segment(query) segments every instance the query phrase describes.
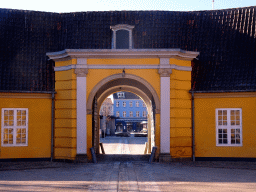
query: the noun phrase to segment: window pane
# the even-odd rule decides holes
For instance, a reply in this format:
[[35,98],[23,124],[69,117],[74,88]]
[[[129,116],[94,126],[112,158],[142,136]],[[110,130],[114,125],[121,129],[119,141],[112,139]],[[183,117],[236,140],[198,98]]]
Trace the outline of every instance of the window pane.
[[119,30],[117,31],[116,32],[116,48],[119,49],[129,49],[129,31],[125,30]]

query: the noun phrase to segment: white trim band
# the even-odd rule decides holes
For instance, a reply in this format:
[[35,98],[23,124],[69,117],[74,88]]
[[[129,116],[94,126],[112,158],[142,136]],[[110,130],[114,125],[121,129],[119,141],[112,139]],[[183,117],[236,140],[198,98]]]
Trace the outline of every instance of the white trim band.
[[[54,68],[55,71],[64,71],[72,69],[88,68],[89,69],[124,69],[159,69],[161,68],[160,65],[124,65],[120,64],[114,65],[84,65],[80,64],[78,65],[72,65],[57,67]],[[192,67],[180,66],[174,64],[170,64],[167,66],[166,64],[165,68],[174,69],[182,71],[192,71]]]

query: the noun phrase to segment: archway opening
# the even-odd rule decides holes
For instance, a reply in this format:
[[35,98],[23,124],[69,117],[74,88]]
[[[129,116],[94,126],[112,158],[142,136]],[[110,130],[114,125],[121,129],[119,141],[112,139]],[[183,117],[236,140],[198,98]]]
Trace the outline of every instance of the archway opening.
[[145,102],[138,96],[131,92],[127,92],[121,91],[113,94],[109,97],[105,99],[101,106],[99,111],[100,119],[99,127],[100,147],[99,153],[112,154],[141,155],[149,153],[148,136],[148,127],[153,129],[153,126],[148,126],[148,112],[147,108],[152,108],[152,106],[146,106]]
[[[145,106],[147,113],[146,121],[141,123],[142,129],[138,128],[139,132],[135,134],[143,134],[143,123],[146,124],[147,129],[146,134],[146,140],[144,136],[144,141],[140,141],[143,146],[143,150],[139,150],[139,152],[131,152],[131,150],[118,150],[121,151],[117,154],[146,154],[150,153],[152,149],[155,145],[155,113],[159,111],[160,104],[159,99],[155,91],[149,83],[143,79],[137,76],[129,74],[117,74],[104,79],[98,83],[90,93],[87,104],[87,110],[92,112],[92,146],[94,147],[97,154],[101,152],[100,148],[100,144],[102,135],[100,128],[100,107],[104,101],[109,95],[122,92],[132,93],[141,99]],[[115,132],[121,132],[122,136],[126,133],[127,135],[127,129],[132,129],[133,137],[135,132],[137,132],[137,124],[126,121],[125,123],[120,120],[116,121],[117,117],[115,120]],[[129,144],[129,141],[124,141],[124,144]],[[126,112],[126,115],[130,116],[130,112]],[[122,132],[118,129],[121,128]],[[126,105],[130,105],[127,102]],[[136,129],[131,128],[133,127],[135,128],[136,125]],[[112,151],[111,153],[116,153]]]

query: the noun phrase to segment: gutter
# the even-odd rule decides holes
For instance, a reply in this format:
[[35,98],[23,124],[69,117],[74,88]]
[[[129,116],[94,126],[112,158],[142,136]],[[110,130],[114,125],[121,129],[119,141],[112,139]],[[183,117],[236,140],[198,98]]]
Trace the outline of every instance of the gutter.
[[192,159],[194,163],[195,161],[195,126],[194,121],[195,123],[194,118],[194,92],[193,90],[191,91],[192,95]]
[[50,91],[30,91],[16,90],[0,90],[0,93],[38,93],[51,94],[56,92]]
[[51,122],[51,162],[53,161],[54,153],[54,127],[55,123],[54,125],[55,115],[55,93],[57,92],[52,92],[52,102],[51,111],[52,115]]
[[190,93],[194,92],[195,93],[227,93],[242,92],[256,92],[256,89],[247,89],[245,90],[219,90],[213,91],[215,90],[207,91],[197,91],[191,90],[189,91]]

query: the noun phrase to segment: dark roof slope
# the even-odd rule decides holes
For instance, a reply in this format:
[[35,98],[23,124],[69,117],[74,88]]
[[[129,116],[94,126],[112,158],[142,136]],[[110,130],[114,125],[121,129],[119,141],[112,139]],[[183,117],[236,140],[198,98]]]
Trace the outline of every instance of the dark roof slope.
[[53,63],[48,61],[45,55],[46,52],[59,51],[65,49],[111,49],[111,25],[122,24],[134,25],[133,34],[133,47],[138,49],[145,48],[179,48],[191,51],[200,51],[200,56],[193,62],[192,83],[192,88],[197,91],[227,91],[234,90],[236,91],[256,89],[256,53],[256,23],[255,19],[256,7],[234,9],[207,11],[185,12],[157,11],[120,11],[68,13],[64,14],[24,11],[0,9],[0,38],[1,43],[0,48],[1,60],[0,67],[1,71],[0,76],[0,90],[25,90],[40,91],[53,90]]

